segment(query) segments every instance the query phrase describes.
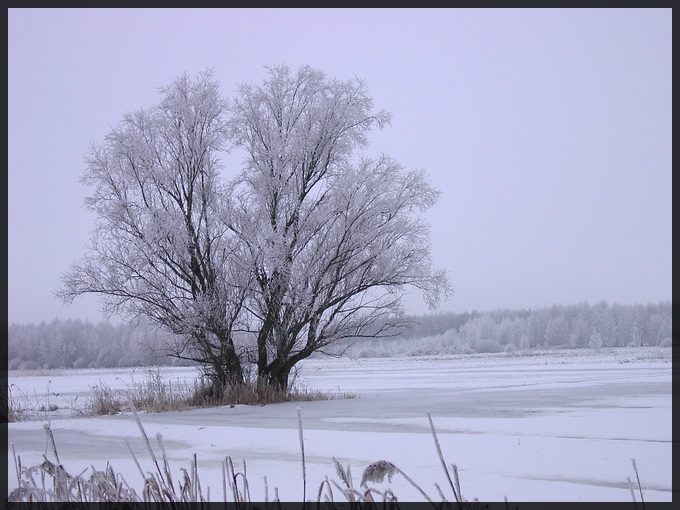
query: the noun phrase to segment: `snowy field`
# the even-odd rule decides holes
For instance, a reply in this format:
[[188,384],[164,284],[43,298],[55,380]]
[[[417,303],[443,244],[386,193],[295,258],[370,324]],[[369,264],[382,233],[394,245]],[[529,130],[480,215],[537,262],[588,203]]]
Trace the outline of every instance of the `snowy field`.
[[[672,501],[672,377],[670,348],[567,351],[509,356],[505,354],[406,358],[358,359],[314,358],[301,362],[297,382],[312,390],[355,393],[352,399],[217,408],[139,415],[154,448],[157,444],[156,434],[161,434],[176,480],[196,455],[203,494],[210,488],[210,501],[222,501],[222,463],[229,455],[236,471],[246,471],[252,501],[272,500],[276,490],[281,501],[315,500],[323,479],[339,481],[332,458],[350,466],[356,488],[367,465],[380,460],[392,462],[418,484],[435,501],[441,501],[435,482],[450,501],[454,497],[437,453],[426,413],[430,412],[446,464],[458,466],[462,495],[466,500],[501,501],[633,501],[627,478],[633,482],[637,501],[641,500],[631,458],[636,461],[645,502]],[[71,476],[90,468],[105,469],[107,461],[141,494],[142,478],[125,442],[126,438],[145,472],[157,472],[132,413],[88,418],[72,418],[68,408],[86,399],[91,385],[103,383],[112,388],[124,388],[145,378],[147,369],[57,371],[33,375],[10,372],[8,381],[16,397],[17,390],[59,408],[50,419],[60,460]],[[18,487],[12,445],[24,466],[40,464],[46,451],[45,419],[8,424],[8,490]],[[391,480],[373,486],[380,489],[391,488],[400,501],[421,501],[424,497],[398,473]],[[192,381],[196,373],[191,368],[163,368],[166,380]],[[307,483],[304,489],[298,423],[298,407],[302,419]],[[343,497],[335,490],[336,501]]]

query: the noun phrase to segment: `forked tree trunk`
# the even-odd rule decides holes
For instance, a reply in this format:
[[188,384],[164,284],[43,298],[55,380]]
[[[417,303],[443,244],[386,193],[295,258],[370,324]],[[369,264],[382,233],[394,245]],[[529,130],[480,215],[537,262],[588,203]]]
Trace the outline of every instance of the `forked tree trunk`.
[[279,359],[264,367],[264,369],[258,371],[258,388],[261,389],[264,384],[270,389],[272,389],[283,396],[285,396],[288,390],[288,381],[290,372],[292,367],[288,365],[285,361]]
[[290,367],[287,367],[287,364],[284,364],[284,366],[274,374],[272,374],[272,386],[274,386],[277,391],[281,393],[284,397],[288,392],[289,386],[288,388],[289,381]]
[[212,374],[210,374],[213,397],[218,399],[222,398],[225,389],[232,386],[238,386],[244,383],[244,378],[243,367],[240,359],[236,352],[232,340],[228,334],[219,338],[219,342],[222,349],[220,353],[212,357],[211,364]]

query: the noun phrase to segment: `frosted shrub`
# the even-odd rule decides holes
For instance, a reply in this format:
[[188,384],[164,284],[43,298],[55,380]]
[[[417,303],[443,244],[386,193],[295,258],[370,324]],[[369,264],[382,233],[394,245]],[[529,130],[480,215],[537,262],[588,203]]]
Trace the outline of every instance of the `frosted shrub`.
[[604,343],[602,337],[602,335],[598,332],[593,332],[590,338],[589,343],[589,347],[591,348],[598,349],[602,348]]
[[476,352],[475,349],[474,349],[466,343],[465,344],[464,343],[460,352],[463,354],[473,354]]
[[74,362],[73,367],[75,369],[83,369],[88,368],[88,362],[86,358],[81,356]]
[[454,339],[453,346],[453,353],[455,354],[459,354],[464,353],[466,348],[470,349],[469,348],[465,342],[458,336]]
[[672,347],[672,339],[671,337],[667,337],[663,339],[662,339],[658,346],[666,348],[668,347]]
[[496,353],[503,352],[504,348],[497,340],[493,339],[482,339],[477,342],[476,347],[476,353]]
[[24,371],[29,370],[37,370],[41,368],[36,361],[32,360],[27,360],[29,361],[24,361],[20,364],[19,369]]
[[507,343],[505,346],[504,350],[506,354],[513,355],[515,354],[517,349],[514,343]]

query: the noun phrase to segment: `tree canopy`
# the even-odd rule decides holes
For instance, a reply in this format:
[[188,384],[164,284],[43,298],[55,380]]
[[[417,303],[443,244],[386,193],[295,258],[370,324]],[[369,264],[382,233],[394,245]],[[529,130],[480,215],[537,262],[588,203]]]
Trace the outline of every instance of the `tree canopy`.
[[[372,159],[359,152],[367,146],[370,129],[388,126],[391,115],[375,108],[362,80],[341,81],[327,77],[323,72],[305,65],[294,72],[284,65],[267,68],[268,76],[261,86],[242,84],[233,99],[224,99],[211,70],[191,79],[186,73],[160,91],[160,104],[125,116],[120,124],[88,152],[82,182],[95,190],[85,203],[98,217],[86,255],[65,274],[57,294],[67,302],[85,293],[100,294],[106,314],[119,314],[132,320],[147,319],[175,336],[169,354],[203,363],[217,390],[247,379],[246,364],[257,366],[257,381],[286,392],[291,369],[301,360],[345,338],[382,335],[402,318],[401,297],[409,288],[419,288],[432,310],[452,291],[445,272],[432,267],[428,226],[422,214],[435,203],[440,193],[428,183],[424,170],[408,170],[386,154]],[[219,154],[238,147],[248,155],[236,177],[224,180]]]

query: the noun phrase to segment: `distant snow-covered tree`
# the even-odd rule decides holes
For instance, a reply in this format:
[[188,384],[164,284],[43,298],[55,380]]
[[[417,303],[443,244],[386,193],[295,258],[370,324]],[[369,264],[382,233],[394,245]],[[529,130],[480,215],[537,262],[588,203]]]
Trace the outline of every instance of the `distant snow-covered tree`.
[[463,340],[468,346],[474,350],[485,341],[490,340],[496,341],[498,325],[490,313],[485,313],[469,321],[462,326],[460,330],[460,334]]
[[568,323],[564,316],[558,315],[549,320],[546,327],[545,340],[546,338],[546,345],[551,347],[568,345],[569,341],[569,328]]
[[602,348],[604,344],[603,339],[603,338],[600,332],[595,331],[591,335],[589,342],[589,347],[591,348],[598,349]]

